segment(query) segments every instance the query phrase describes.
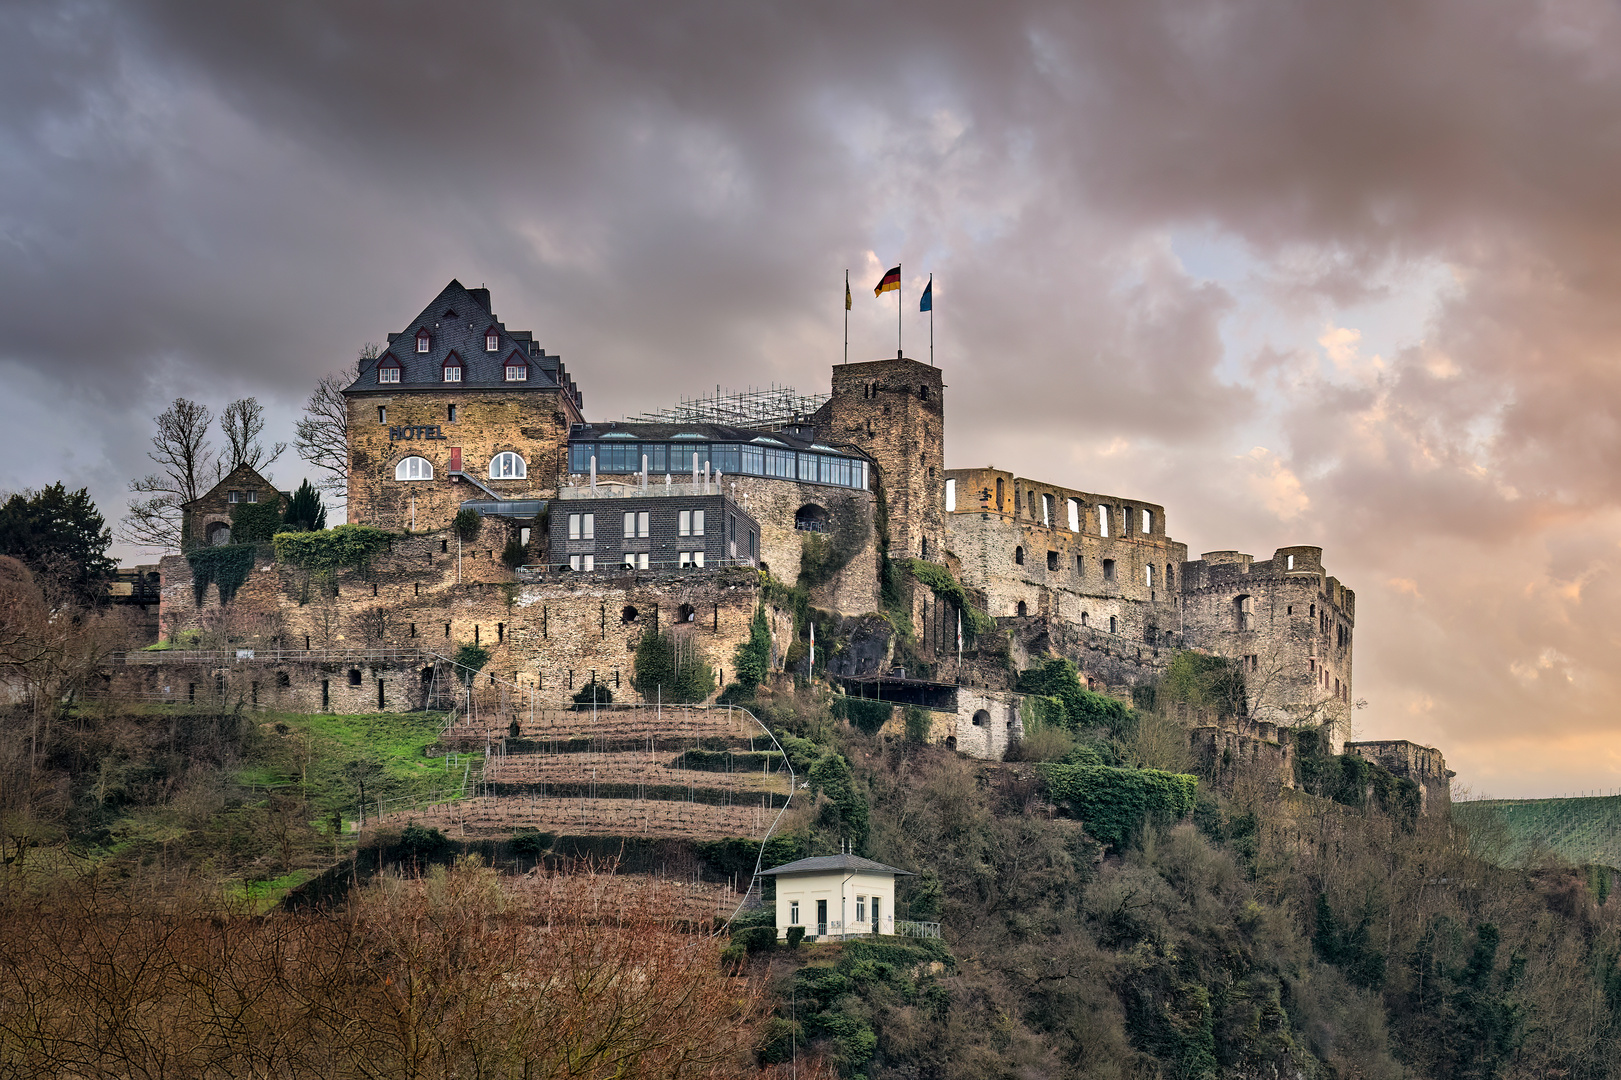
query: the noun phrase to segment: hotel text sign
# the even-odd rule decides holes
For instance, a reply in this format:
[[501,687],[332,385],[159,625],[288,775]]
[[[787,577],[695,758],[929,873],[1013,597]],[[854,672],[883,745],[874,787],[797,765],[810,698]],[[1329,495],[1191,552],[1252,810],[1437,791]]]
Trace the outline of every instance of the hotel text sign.
[[447,440],[448,436],[443,434],[441,426],[437,425],[417,425],[413,426],[392,426],[389,430],[390,441],[410,441],[419,439],[432,440]]

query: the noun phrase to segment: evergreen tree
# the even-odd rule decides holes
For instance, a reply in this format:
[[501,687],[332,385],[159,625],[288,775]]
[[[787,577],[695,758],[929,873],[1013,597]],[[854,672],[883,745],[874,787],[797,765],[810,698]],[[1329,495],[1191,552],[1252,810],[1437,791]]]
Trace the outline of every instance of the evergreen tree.
[[751,623],[749,640],[737,646],[734,655],[734,666],[736,674],[736,682],[750,692],[763,681],[769,670],[771,641],[769,624],[763,606],[759,605]]
[[82,601],[93,604],[105,596],[105,583],[117,569],[117,562],[105,556],[113,538],[103,518],[83,488],[70,494],[60,482],[43,489],[12,495],[0,508],[0,554],[11,555],[41,574],[60,578]]
[[326,511],[320,493],[305,479],[289,500],[283,519],[285,525],[298,531],[317,531],[326,528]]

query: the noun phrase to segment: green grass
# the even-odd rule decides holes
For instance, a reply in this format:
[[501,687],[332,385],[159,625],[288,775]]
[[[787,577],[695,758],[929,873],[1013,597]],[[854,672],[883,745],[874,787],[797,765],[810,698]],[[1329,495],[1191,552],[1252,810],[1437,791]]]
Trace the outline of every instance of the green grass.
[[1470,829],[1472,846],[1487,860],[1502,866],[1521,867],[1561,863],[1576,865],[1598,864],[1621,868],[1621,796],[1523,800],[1483,800],[1454,803],[1453,818]]
[[299,869],[270,880],[231,881],[227,883],[225,890],[228,899],[249,904],[257,912],[267,911],[294,889],[317,876],[320,872],[312,869]]
[[[448,769],[445,757],[426,757],[425,750],[434,743],[443,720],[441,713],[370,714],[354,715],[282,713],[262,713],[254,716],[262,734],[252,758],[237,774],[238,783],[262,789],[296,786],[304,790],[313,810],[323,814],[336,810],[350,815],[357,801],[363,783],[368,803],[411,795],[435,795],[461,783],[464,768]],[[476,777],[483,760],[477,757],[473,772]]]

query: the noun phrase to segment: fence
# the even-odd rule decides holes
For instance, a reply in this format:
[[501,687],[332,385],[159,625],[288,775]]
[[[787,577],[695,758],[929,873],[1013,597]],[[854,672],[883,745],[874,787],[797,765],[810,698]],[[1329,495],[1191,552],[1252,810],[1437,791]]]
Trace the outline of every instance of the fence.
[[383,663],[425,663],[436,660],[449,663],[444,657],[419,649],[386,646],[374,649],[354,650],[336,650],[328,649],[304,650],[239,648],[208,650],[187,650],[175,649],[111,653],[110,662],[129,666],[174,664],[217,665],[243,663],[283,664],[290,663],[327,663],[339,665],[352,665]]

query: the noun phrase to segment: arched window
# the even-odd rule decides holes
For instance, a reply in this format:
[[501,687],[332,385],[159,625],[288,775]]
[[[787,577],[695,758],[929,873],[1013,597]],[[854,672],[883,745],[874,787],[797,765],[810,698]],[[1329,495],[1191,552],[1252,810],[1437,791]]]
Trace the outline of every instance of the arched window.
[[974,726],[985,727],[989,726],[990,718],[990,713],[986,710],[982,709],[976,711],[973,715],[971,721]]
[[996,481],[996,504],[998,512],[1003,512],[1004,508],[1004,483],[1003,479],[999,477]]
[[495,456],[490,463],[489,472],[490,479],[498,479],[526,478],[527,472],[526,463],[521,456],[513,452],[503,452]]
[[1014,561],[1016,565],[1024,565],[1025,559],[1023,546],[1016,546],[1014,556]]
[[796,511],[794,526],[797,531],[826,532],[829,524],[829,514],[823,507],[813,504],[806,504]]
[[1082,611],[1080,619],[1082,627],[1087,627],[1089,624],[1089,613]]
[[448,383],[459,383],[463,381],[463,367],[462,360],[456,352],[452,351],[447,357],[442,366],[442,381]]
[[435,477],[432,463],[420,456],[411,456],[403,459],[396,466],[395,478],[400,481],[431,480]]
[[1026,602],[1022,600],[1017,602],[1016,609],[1016,615],[1019,617],[1026,617],[1028,611]]

